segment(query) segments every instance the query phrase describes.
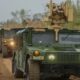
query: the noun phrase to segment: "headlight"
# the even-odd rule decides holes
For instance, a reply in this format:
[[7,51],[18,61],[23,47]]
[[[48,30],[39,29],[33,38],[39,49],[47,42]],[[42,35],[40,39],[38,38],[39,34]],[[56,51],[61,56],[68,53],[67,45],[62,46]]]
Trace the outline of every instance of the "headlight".
[[33,55],[35,56],[39,56],[40,54],[41,53],[37,50],[35,51],[34,51]]
[[48,59],[51,60],[55,60],[55,55],[51,54],[49,56],[48,54]]
[[14,41],[11,41],[10,44],[12,46],[16,45],[15,44]]

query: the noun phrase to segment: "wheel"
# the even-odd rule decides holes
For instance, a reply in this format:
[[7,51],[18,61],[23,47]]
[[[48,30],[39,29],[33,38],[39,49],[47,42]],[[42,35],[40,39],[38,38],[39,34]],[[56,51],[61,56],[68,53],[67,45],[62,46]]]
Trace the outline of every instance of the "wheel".
[[12,72],[14,77],[17,78],[23,78],[23,72],[19,70],[16,66],[16,63],[14,62],[12,62]]
[[8,56],[8,52],[7,47],[3,45],[2,48],[2,54],[3,58],[6,58]]
[[26,75],[26,80],[40,80],[40,70],[39,63],[37,62],[31,61],[33,60],[28,59],[26,65],[26,70],[27,68]]
[[12,58],[12,73],[14,73],[14,70],[16,62],[15,59],[16,53],[14,51]]

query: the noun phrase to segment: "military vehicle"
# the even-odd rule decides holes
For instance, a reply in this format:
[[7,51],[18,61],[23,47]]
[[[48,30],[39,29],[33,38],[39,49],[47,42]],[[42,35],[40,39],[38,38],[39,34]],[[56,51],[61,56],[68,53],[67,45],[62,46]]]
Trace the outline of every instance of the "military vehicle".
[[1,37],[2,35],[1,39],[0,43],[1,41],[0,47],[1,45],[2,56],[5,57],[11,57],[13,52],[13,50],[15,46],[15,42],[13,38],[15,34],[18,30],[21,30],[19,29],[13,29],[9,30],[1,29],[0,33],[1,31]]
[[72,21],[72,17],[68,18],[67,19],[68,15],[67,17],[59,6],[59,9],[61,9],[60,16],[59,13],[55,13],[55,15],[52,13],[54,12],[52,8],[53,7],[52,0],[50,6],[49,4],[50,11],[50,15],[48,16],[48,20],[50,23],[50,27],[43,28],[29,28],[18,31],[15,36],[14,39],[16,43],[16,45],[15,49],[13,53],[12,62],[12,71],[15,77],[21,77],[25,76],[26,78],[26,80],[58,80],[55,78],[62,78],[62,80],[68,80],[69,76],[75,74],[80,76],[80,34],[79,30],[74,30],[64,29],[64,28],[62,29],[61,25],[66,22],[70,20],[71,21]]
[[12,56],[12,52],[14,48],[15,44],[14,40],[11,38],[7,38],[9,39],[4,39],[2,42],[2,51],[3,57],[11,57]]
[[59,42],[57,44],[55,41],[54,31],[52,30],[46,29],[44,28],[39,31],[36,29],[28,29],[22,30],[18,32],[17,33],[15,37],[15,39],[16,45],[17,45],[15,50],[14,53],[12,62],[13,66],[12,65],[13,69],[13,72],[15,76],[15,77],[19,77],[23,72],[23,76],[25,74],[28,79],[29,77],[29,80],[40,80],[42,78],[43,78],[42,80],[46,80],[47,78],[49,79],[55,77],[60,77],[66,74],[68,75],[71,74],[79,74],[80,76],[80,64],[79,66],[80,62],[80,32],[76,31],[75,30],[76,34],[72,33],[75,31],[63,30],[61,30],[59,36],[60,34],[59,38]]

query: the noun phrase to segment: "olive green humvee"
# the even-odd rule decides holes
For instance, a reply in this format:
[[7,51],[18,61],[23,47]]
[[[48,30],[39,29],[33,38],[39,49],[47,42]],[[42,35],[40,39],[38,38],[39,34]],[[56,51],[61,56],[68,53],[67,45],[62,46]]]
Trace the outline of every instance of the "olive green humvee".
[[[53,30],[50,30],[46,28],[41,29],[27,28],[28,29],[24,29],[17,32],[14,38],[14,39],[16,43],[16,47],[13,54],[12,63],[12,70],[15,77],[22,77],[22,76],[26,77],[26,80],[53,80],[53,77],[61,77],[65,76],[64,78],[68,78],[69,75],[74,74],[80,75],[80,32],[76,31],[61,30],[59,33],[59,41],[57,42],[55,42],[55,34]],[[64,80],[66,79],[62,79]]]

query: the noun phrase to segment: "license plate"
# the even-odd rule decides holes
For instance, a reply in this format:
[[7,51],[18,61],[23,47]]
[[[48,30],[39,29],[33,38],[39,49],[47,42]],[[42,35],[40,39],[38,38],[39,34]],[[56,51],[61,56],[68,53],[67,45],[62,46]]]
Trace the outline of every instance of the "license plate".
[[33,56],[33,60],[44,60],[44,56]]

